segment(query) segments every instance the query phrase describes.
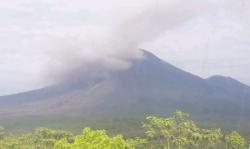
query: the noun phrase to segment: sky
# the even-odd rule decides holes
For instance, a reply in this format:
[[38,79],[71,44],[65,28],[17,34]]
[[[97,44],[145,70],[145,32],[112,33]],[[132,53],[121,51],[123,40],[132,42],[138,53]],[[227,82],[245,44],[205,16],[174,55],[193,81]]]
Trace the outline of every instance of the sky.
[[64,0],[13,0],[0,2],[0,95],[10,94],[29,90],[41,87],[47,85],[55,78],[59,76],[58,74],[66,73],[87,63],[94,61],[99,60],[105,65],[117,68],[123,68],[128,67],[126,61],[130,58],[140,58],[140,55],[136,49],[142,48],[151,51],[162,59],[180,68],[199,76],[206,78],[213,75],[222,75],[232,77],[246,84],[250,85],[250,8],[250,2],[246,0],[205,0],[199,3],[195,0],[186,1],[184,0],[112,0],[70,0],[72,1]]

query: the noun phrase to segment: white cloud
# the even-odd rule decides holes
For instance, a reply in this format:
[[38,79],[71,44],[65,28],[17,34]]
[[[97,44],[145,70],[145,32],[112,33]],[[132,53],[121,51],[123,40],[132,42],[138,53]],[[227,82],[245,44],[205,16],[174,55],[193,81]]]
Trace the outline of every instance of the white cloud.
[[145,46],[155,50],[155,51],[159,56],[184,69],[203,77],[208,77],[214,74],[219,74],[233,77],[245,83],[250,84],[250,77],[246,75],[250,73],[250,62],[249,58],[250,52],[250,22],[248,21],[250,16],[249,11],[250,5],[241,5],[243,1],[235,1],[223,3],[223,1],[220,1],[220,6],[218,10],[202,16],[170,31],[166,32],[164,36],[156,41]]

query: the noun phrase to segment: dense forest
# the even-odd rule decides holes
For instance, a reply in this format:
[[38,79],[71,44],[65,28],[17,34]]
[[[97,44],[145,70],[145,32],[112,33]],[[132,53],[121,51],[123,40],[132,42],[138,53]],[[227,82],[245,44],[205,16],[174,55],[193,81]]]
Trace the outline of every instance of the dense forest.
[[148,116],[144,122],[141,123],[146,133],[142,136],[134,138],[125,138],[121,135],[110,135],[104,130],[93,130],[90,128],[84,128],[82,134],[74,135],[70,132],[62,130],[54,130],[46,128],[38,128],[32,133],[30,133],[15,135],[5,132],[3,127],[0,128],[0,149],[247,149],[247,140],[235,131],[224,135],[221,129],[206,129],[198,127],[196,123],[190,119],[189,115],[180,111],[176,111],[171,117],[164,117]]

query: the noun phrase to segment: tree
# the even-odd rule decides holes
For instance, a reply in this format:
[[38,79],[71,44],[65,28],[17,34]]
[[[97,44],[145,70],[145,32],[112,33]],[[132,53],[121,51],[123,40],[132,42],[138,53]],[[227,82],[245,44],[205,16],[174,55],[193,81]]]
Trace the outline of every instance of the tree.
[[164,117],[148,116],[143,124],[143,128],[145,129],[145,136],[140,138],[138,137],[125,140],[122,135],[108,136],[105,130],[93,130],[89,128],[84,129],[81,135],[73,136],[73,133],[62,130],[54,130],[46,128],[38,128],[32,133],[27,133],[19,135],[15,135],[5,134],[3,128],[0,128],[0,149],[226,149],[246,149],[247,144],[244,138],[240,134],[235,131],[227,135],[222,139],[223,135],[221,129],[204,129],[199,127],[195,122],[191,120],[188,114],[177,110],[171,117]]
[[148,145],[148,143],[146,139],[142,139],[142,138],[137,137],[133,139],[128,139],[127,142],[134,148],[138,149],[142,149],[149,148]]
[[2,138],[4,139],[0,139],[0,149],[52,149],[54,146],[55,142],[59,140],[64,139],[68,140],[70,143],[70,139],[72,142],[72,137],[73,135],[69,132],[64,131],[60,130],[55,130],[44,128],[39,128],[35,130],[35,133],[28,133],[18,136],[6,135]]
[[227,147],[227,149],[246,149],[246,146],[247,144],[245,140],[238,132],[234,131],[230,133],[231,134],[226,135],[225,139]]
[[200,129],[200,133],[201,137],[199,141],[198,142],[198,147],[201,148],[205,149],[214,148],[219,145],[222,141],[222,133],[220,129],[210,129],[212,130],[206,129]]
[[191,145],[191,138],[192,134],[197,128],[193,121],[189,120],[189,115],[180,111],[176,111],[173,117],[162,118],[153,116],[150,116],[146,118],[147,122],[143,124],[143,126],[146,130],[146,135],[150,140],[152,143],[153,141],[152,145],[156,145],[159,144],[158,148],[162,148],[166,149],[175,148],[181,149],[185,146]]
[[147,122],[143,124],[143,128],[147,130],[146,131],[145,133],[149,140],[149,144],[150,142],[153,146],[162,147],[168,149],[170,149],[170,147],[172,144],[172,139],[175,137],[173,136],[175,129],[175,121],[171,118],[163,118],[152,116],[150,116],[146,118]]
[[147,130],[146,131],[145,133],[152,148],[176,149],[190,148],[195,149],[195,148],[199,149],[202,148],[204,149],[209,148],[213,148],[217,146],[221,143],[222,135],[222,134],[220,129],[211,129],[211,130],[199,128],[190,118],[188,114],[185,113],[180,111],[176,111],[172,117],[162,118],[160,117],[150,116],[146,118],[147,122],[143,124],[143,128]]
[[104,130],[98,130],[94,131],[89,128],[85,128],[83,131],[82,135],[80,135],[76,136],[73,143],[68,142],[66,139],[56,142],[54,149],[133,149],[133,147],[126,142],[121,135],[118,135],[114,137],[109,137]]

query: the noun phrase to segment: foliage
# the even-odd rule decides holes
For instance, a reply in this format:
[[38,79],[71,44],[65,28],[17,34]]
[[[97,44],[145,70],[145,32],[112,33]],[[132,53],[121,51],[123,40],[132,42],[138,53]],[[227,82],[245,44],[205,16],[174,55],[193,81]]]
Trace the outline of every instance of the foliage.
[[70,140],[71,137],[72,139],[72,134],[69,132],[64,131],[60,130],[53,130],[45,128],[37,128],[33,134],[28,133],[20,136],[14,136],[10,135],[8,136],[4,136],[0,141],[0,149],[49,149],[53,148],[55,142],[64,138]]
[[127,143],[128,142],[133,148],[139,149],[143,149],[148,148],[148,143],[147,139],[144,139],[137,137],[133,139],[128,139]]
[[120,135],[113,137],[109,137],[104,130],[100,130],[94,131],[89,128],[85,128],[83,131],[82,135],[80,135],[76,136],[73,143],[69,143],[68,141],[64,139],[56,143],[54,149],[132,149],[132,147],[125,141],[121,135]]
[[226,144],[228,149],[242,149],[246,148],[246,144],[247,144],[244,138],[240,136],[240,134],[235,131],[232,132],[225,137]]
[[61,130],[54,130],[46,128],[38,128],[32,133],[28,133],[17,136],[4,133],[4,128],[0,127],[0,149],[247,149],[247,143],[241,135],[235,131],[225,136],[222,133],[221,129],[204,129],[199,127],[195,122],[190,119],[189,115],[180,111],[176,111],[171,117],[164,117],[148,116],[142,126],[145,131],[145,136],[133,138],[124,139],[122,135],[109,136],[105,130],[93,130],[86,127],[80,135],[74,135],[69,132]]
[[189,119],[189,115],[180,111],[176,111],[173,116],[168,118],[163,118],[152,116],[147,117],[147,122],[143,126],[146,130],[146,135],[151,142],[151,146],[152,145],[158,148],[170,149],[175,148],[179,149],[188,148],[198,148],[198,149],[202,148],[206,149],[207,148],[211,148],[221,143],[222,134],[220,129],[214,129],[208,130],[199,128],[193,121]]

